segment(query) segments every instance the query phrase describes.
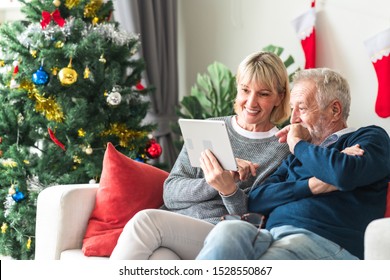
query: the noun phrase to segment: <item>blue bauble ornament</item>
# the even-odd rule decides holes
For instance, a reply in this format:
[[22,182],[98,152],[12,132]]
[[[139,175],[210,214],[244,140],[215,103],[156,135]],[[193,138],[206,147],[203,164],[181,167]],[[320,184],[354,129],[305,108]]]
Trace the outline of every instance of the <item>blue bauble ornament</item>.
[[39,85],[46,85],[49,81],[49,75],[43,68],[43,66],[39,66],[41,67],[32,75],[32,80],[34,84]]
[[25,197],[25,195],[20,191],[16,189],[16,192],[12,195],[12,199],[13,198],[15,202],[18,202],[24,199]]

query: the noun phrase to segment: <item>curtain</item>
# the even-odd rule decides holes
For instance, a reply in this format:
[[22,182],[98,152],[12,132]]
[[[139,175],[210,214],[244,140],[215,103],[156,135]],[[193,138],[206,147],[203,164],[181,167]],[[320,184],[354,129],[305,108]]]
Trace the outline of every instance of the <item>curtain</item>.
[[115,8],[114,15],[115,19],[121,24],[123,28],[129,32],[140,34],[142,50],[141,54],[146,63],[146,73],[145,80],[146,84],[155,88],[155,90],[150,96],[152,108],[145,121],[157,123],[158,128],[153,135],[162,147],[163,152],[158,161],[167,165],[169,169],[172,167],[177,157],[177,151],[174,146],[173,142],[175,137],[170,127],[170,123],[178,121],[175,112],[175,108],[178,104],[178,77],[177,54],[177,0],[118,0],[113,2]]

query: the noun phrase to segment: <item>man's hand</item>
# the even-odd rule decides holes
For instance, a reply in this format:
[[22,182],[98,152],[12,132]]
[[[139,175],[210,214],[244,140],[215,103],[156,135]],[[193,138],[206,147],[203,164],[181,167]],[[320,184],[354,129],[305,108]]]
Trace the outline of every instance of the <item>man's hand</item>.
[[276,133],[275,136],[279,138],[279,142],[283,143],[287,142],[288,145],[291,153],[294,154],[294,150],[295,146],[298,142],[302,140],[310,142],[311,140],[311,136],[309,132],[306,128],[299,124],[292,124],[285,127]]
[[288,125],[286,126],[277,132],[275,134],[276,137],[279,138],[279,142],[282,143],[286,143],[287,141],[287,135],[290,129],[290,125]]
[[[325,193],[334,191],[338,190],[336,187],[320,180],[315,177],[313,177],[309,179],[309,187],[311,191],[314,195],[317,194]],[[356,145],[349,147],[348,147],[341,151],[341,153],[344,153],[348,155],[355,156],[363,156],[364,152],[364,150],[360,148],[360,144],[356,144]]]
[[360,148],[360,145],[358,144],[355,145],[350,147],[348,147],[341,151],[341,153],[344,153],[348,155],[359,156],[363,156],[364,152],[364,150]]
[[315,177],[313,177],[309,179],[309,187],[311,191],[314,195],[326,193],[338,190],[335,186],[331,185],[320,180]]

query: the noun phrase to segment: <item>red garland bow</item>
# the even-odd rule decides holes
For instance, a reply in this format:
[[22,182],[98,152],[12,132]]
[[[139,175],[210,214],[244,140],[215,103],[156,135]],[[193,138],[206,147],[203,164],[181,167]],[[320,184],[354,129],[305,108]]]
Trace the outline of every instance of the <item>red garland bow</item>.
[[58,146],[65,151],[65,147],[64,144],[61,143],[55,136],[54,132],[49,128],[48,129],[48,130],[51,140]]
[[63,27],[65,23],[65,20],[62,18],[58,9],[57,9],[52,13],[47,12],[49,11],[42,11],[42,20],[40,23],[42,27],[42,29],[46,28],[46,27],[51,21],[52,20],[56,22],[60,27]]

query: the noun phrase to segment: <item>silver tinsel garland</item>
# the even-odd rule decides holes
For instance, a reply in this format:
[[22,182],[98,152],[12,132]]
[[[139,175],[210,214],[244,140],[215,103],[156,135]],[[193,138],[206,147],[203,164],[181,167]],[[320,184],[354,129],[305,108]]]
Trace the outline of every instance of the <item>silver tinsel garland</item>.
[[95,32],[99,34],[103,37],[110,40],[115,44],[119,46],[122,46],[127,45],[131,42],[140,40],[139,39],[139,35],[137,34],[130,34],[123,30],[120,30],[116,28],[114,24],[108,23],[102,23],[104,24],[90,25],[90,28],[86,28],[82,33],[83,36],[87,36],[90,32]]
[[[66,20],[65,26],[61,27],[52,22],[45,28],[43,29],[39,23],[33,23],[28,26],[17,38],[26,48],[32,47],[33,48],[38,48],[40,43],[39,40],[41,36],[38,35],[44,35],[45,40],[53,40],[54,34],[60,34],[64,41],[65,39],[71,36],[74,25],[75,18],[71,17]],[[91,32],[95,32],[102,36],[104,39],[112,41],[115,44],[119,46],[124,46],[129,44],[132,42],[136,42],[134,49],[139,47],[139,34],[130,34],[123,30],[118,29],[114,24],[108,23],[103,23],[94,25],[90,24],[86,24],[81,34],[83,37],[87,37]],[[38,41],[34,41],[35,37]]]

